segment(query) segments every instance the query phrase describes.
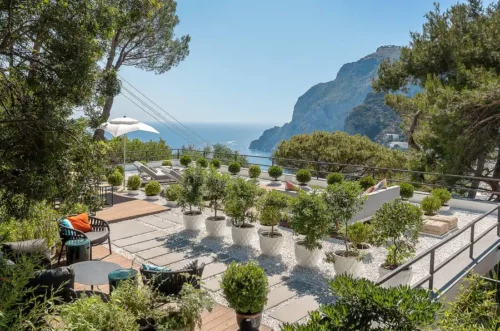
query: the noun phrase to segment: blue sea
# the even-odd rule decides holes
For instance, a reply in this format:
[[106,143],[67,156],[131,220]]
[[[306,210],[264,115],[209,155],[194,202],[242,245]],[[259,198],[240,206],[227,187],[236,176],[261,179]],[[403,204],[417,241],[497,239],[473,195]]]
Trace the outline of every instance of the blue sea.
[[[219,143],[227,146],[241,154],[250,155],[249,162],[264,165],[270,165],[271,161],[268,158],[272,153],[248,149],[250,142],[260,137],[264,130],[269,129],[276,124],[257,124],[253,123],[249,124],[241,123],[182,123],[187,127],[198,135],[211,145]],[[173,130],[158,122],[148,123],[159,131],[160,135],[148,132],[137,131],[127,135],[129,139],[137,138],[143,141],[153,140],[164,139],[171,148],[180,148],[184,145],[186,146],[191,143]],[[188,132],[194,136],[191,132],[182,127],[184,132]],[[198,140],[202,140],[199,137],[195,136]]]

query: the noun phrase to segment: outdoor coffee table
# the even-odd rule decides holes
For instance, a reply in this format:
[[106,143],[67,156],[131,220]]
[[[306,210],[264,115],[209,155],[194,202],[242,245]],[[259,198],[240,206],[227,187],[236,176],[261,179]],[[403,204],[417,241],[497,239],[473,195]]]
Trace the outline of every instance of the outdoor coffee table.
[[86,261],[73,264],[70,266],[74,269],[75,275],[75,282],[86,285],[90,285],[92,291],[94,286],[108,284],[108,274],[123,267],[117,264],[112,262],[100,261]]

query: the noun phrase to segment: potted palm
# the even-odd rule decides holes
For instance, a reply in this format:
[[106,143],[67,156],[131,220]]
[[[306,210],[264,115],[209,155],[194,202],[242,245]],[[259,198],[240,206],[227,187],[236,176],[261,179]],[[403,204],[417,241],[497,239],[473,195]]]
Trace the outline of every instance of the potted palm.
[[182,194],[182,189],[181,185],[177,184],[170,184],[165,190],[164,194],[167,201],[166,200],[166,205],[171,208],[174,208],[178,206],[177,202],[180,198]]
[[[178,205],[182,208],[183,214],[183,221],[186,229],[191,230],[199,230],[203,225],[202,209],[203,207],[203,190],[205,179],[205,171],[200,167],[189,167],[184,171],[181,183],[181,194],[178,201]],[[193,207],[198,209],[193,211]]]
[[[415,253],[415,248],[418,242],[420,231],[423,223],[422,214],[420,207],[404,202],[398,198],[393,201],[384,203],[381,207],[375,214],[372,220],[373,231],[372,242],[378,246],[385,245],[387,250],[387,254],[385,262],[379,266],[379,276],[382,277],[388,274],[400,266]],[[395,276],[382,285],[386,287],[411,284],[412,270],[409,268],[400,272]]]
[[209,236],[216,237],[223,237],[226,226],[226,220],[225,216],[217,215],[217,212],[220,208],[223,202],[225,195],[227,186],[231,178],[228,174],[220,174],[213,165],[211,165],[206,179],[205,190],[206,191],[205,195],[210,202],[210,206],[214,212],[214,216],[210,216],[205,220],[206,228]]
[[154,201],[158,200],[162,189],[161,185],[156,181],[151,181],[145,185],[145,188],[146,200]]
[[437,188],[432,190],[431,195],[432,196],[436,197],[440,200],[441,204],[440,211],[448,211],[450,208],[448,202],[451,198],[451,193],[445,188]]
[[303,238],[295,242],[295,253],[298,266],[311,268],[317,265],[321,257],[321,250],[322,246],[321,241],[329,232],[330,219],[327,206],[324,198],[320,193],[315,190],[309,194],[302,191],[298,191],[298,196],[290,200],[290,211],[291,215],[290,224],[294,232],[303,236]]
[[263,269],[259,267],[255,261],[251,261],[245,264],[236,264],[234,261],[228,268],[222,278],[221,286],[224,296],[228,303],[229,307],[233,308],[236,312],[237,323],[241,331],[254,331],[259,330],[262,317],[262,312],[267,302],[268,284],[268,279]]
[[250,213],[250,209],[254,206],[262,190],[255,185],[246,181],[242,178],[236,178],[238,179],[231,180],[227,188],[224,207],[226,215],[230,216],[232,221],[232,237],[235,245],[244,246],[250,246],[254,232],[254,225],[250,224],[256,221],[253,213]]
[[131,175],[127,180],[127,194],[132,195],[139,195],[140,191],[139,189],[141,185],[141,180],[140,176],[136,175]]
[[343,234],[344,249],[327,253],[327,260],[334,263],[334,268],[337,275],[346,273],[354,277],[358,277],[361,269],[361,263],[362,255],[356,246],[350,246],[348,242],[349,234],[349,225],[351,220],[362,207],[366,198],[362,193],[362,189],[358,183],[353,181],[348,181],[332,185],[328,185],[324,193],[324,198],[328,209],[331,222],[338,222],[341,226]]
[[262,254],[272,256],[276,256],[280,254],[283,246],[283,235],[274,229],[282,219],[288,205],[288,201],[287,196],[275,190],[271,190],[264,194],[259,200],[257,204],[257,209],[259,213],[259,218],[261,223],[269,224],[270,228],[270,231],[263,231],[259,232],[259,241]]

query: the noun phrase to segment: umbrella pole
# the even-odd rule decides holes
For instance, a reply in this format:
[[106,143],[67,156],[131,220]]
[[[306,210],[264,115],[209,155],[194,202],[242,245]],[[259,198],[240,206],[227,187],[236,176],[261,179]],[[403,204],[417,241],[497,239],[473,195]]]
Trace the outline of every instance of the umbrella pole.
[[126,155],[126,140],[127,136],[128,135],[124,134],[123,141],[123,165],[124,173],[123,180],[124,182],[123,185],[125,191],[125,173]]

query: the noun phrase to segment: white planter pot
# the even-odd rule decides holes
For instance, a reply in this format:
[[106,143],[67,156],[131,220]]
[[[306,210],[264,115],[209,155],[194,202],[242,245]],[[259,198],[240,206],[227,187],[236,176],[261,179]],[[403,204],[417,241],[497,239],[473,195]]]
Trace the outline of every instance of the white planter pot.
[[[412,276],[412,270],[411,268],[407,270],[405,270],[400,272],[396,275],[379,286],[387,288],[390,287],[395,287],[401,285],[409,285],[411,284]],[[389,270],[384,268],[381,266],[379,266],[379,276],[380,278],[392,272],[394,270]]]
[[111,186],[113,187],[113,191],[120,191],[121,190],[123,186],[121,185],[117,186]]
[[145,199],[149,201],[155,201],[159,200],[160,196],[159,193],[158,195],[146,196],[146,198]]
[[445,212],[450,210],[450,206],[449,204],[445,204],[441,206],[440,211]]
[[334,268],[336,275],[346,274],[350,275],[355,278],[359,278],[361,274],[362,261],[360,261],[355,257],[345,257],[338,254],[342,251],[335,251],[334,253],[335,259]]
[[280,255],[282,250],[284,239],[283,235],[275,231],[274,232],[275,235],[277,234],[280,236],[273,236],[274,237],[265,236],[270,234],[270,232],[266,232],[268,231],[259,233],[259,240],[261,251],[263,255],[274,256]]
[[195,212],[195,214],[187,214],[183,213],[183,221],[186,229],[189,230],[200,230],[203,226],[203,214],[200,212]]
[[168,200],[166,202],[166,206],[172,208],[176,208],[178,205],[176,201],[172,201]]
[[253,238],[255,231],[254,225],[248,224],[247,223],[246,227],[240,227],[232,226],[232,236],[234,244],[240,246],[251,246],[251,242]]
[[207,232],[209,237],[224,237],[224,236],[226,229],[226,218],[222,216],[218,216],[217,220],[214,219],[214,217],[210,217],[206,218],[205,223]]
[[307,268],[312,268],[316,266],[319,262],[321,258],[322,254],[322,250],[320,249],[309,250],[302,245],[301,246],[302,241],[296,241],[295,244],[295,254],[298,265]]
[[[263,232],[271,231],[272,227],[273,226],[260,225],[260,226],[258,230],[258,234],[262,233]],[[276,226],[275,229],[276,231]]]
[[135,196],[140,194],[140,190],[127,190],[127,194],[130,195],[131,195]]

